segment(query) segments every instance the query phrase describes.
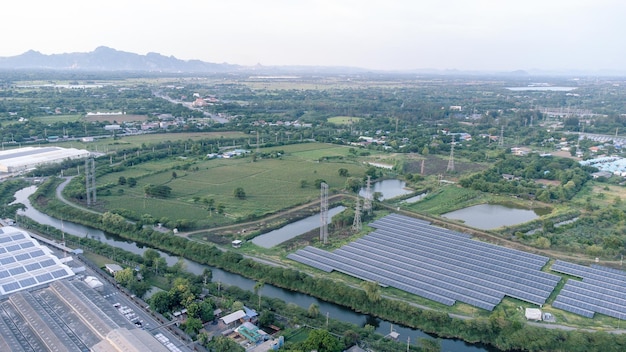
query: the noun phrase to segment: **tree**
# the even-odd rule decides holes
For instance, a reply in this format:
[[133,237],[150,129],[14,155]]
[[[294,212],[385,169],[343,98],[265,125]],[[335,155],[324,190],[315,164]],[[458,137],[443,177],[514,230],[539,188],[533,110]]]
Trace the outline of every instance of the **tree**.
[[169,292],[165,291],[159,291],[153,295],[150,299],[150,304],[152,308],[156,311],[160,313],[164,313],[169,311],[172,307],[172,301]]
[[121,186],[126,184],[127,182],[126,178],[124,176],[120,176],[118,180],[118,185],[122,185]]
[[200,329],[202,329],[203,325],[200,319],[192,317],[188,317],[186,321],[182,325],[183,331],[189,335],[194,339],[198,333]]
[[172,171],[172,178],[175,179],[177,178],[177,173],[174,171]]
[[213,351],[226,352],[243,352],[246,350],[234,341],[227,337],[221,336],[217,336],[207,344],[208,348]]
[[137,184],[137,182],[135,178],[131,177],[130,176],[127,180],[127,183],[130,188],[131,186],[131,188],[136,186]]
[[116,272],[114,276],[115,276],[115,280],[123,286],[127,287],[134,279],[134,274],[132,269],[130,268],[126,268],[124,269]]
[[307,315],[312,318],[319,316],[320,312],[319,306],[315,303],[311,303],[307,311]]
[[246,198],[246,194],[243,188],[242,187],[238,187],[234,189],[234,193],[233,191],[235,197],[242,200]]
[[307,350],[316,350],[320,352],[338,352],[342,350],[342,347],[340,341],[329,333],[327,330],[318,329],[310,332],[308,337],[303,343],[304,348]]
[[345,168],[340,168],[338,171],[339,176],[344,177],[348,177],[349,175],[349,171]]
[[258,308],[260,311],[261,307],[261,297],[260,292],[264,285],[264,283],[263,281],[259,281],[255,284],[254,288],[254,292],[258,297]]

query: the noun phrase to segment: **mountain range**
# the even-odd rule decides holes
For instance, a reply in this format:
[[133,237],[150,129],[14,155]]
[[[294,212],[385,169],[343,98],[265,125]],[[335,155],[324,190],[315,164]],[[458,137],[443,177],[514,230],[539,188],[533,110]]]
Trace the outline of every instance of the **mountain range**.
[[0,69],[26,69],[49,70],[72,70],[95,71],[137,71],[160,72],[185,72],[216,73],[237,70],[241,67],[225,63],[221,64],[204,62],[199,60],[181,60],[172,56],[168,57],[157,53],[150,53],[143,55],[116,50],[108,47],[101,46],[91,52],[83,53],[69,53],[45,55],[37,51],[31,50],[20,55],[8,57],[0,57]]
[[199,60],[182,60],[172,56],[167,56],[151,52],[144,55],[117,50],[103,45],[90,52],[78,52],[46,55],[37,51],[31,50],[19,55],[8,57],[0,57],[0,70],[48,70],[65,71],[140,72],[167,73],[221,73],[244,72],[260,74],[360,74],[367,73],[382,74],[386,73],[405,74],[448,75],[493,75],[526,78],[530,76],[545,76],[549,75],[564,76],[580,75],[605,76],[625,76],[626,72],[611,70],[598,70],[556,71],[536,69],[511,71],[505,72],[499,71],[464,71],[458,70],[420,69],[405,71],[383,71],[352,67],[326,66],[246,66],[224,63],[212,63]]

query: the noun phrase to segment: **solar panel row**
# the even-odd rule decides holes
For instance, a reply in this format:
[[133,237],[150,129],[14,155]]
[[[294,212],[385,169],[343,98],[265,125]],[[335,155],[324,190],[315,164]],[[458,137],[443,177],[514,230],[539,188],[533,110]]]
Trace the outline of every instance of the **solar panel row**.
[[615,318],[626,317],[626,310],[625,306],[601,300],[601,298],[588,296],[584,293],[576,293],[570,289],[562,293],[559,297],[560,300],[567,298],[577,302],[576,306],[596,312],[615,317]]
[[626,279],[619,275],[584,266],[559,260],[558,260],[552,265],[551,270],[586,279],[592,279],[605,282],[614,285],[622,287],[626,289]]
[[560,309],[589,318],[593,318],[594,314],[594,312],[571,305],[567,303],[561,301],[557,298],[558,299],[554,301],[552,305],[555,308]]

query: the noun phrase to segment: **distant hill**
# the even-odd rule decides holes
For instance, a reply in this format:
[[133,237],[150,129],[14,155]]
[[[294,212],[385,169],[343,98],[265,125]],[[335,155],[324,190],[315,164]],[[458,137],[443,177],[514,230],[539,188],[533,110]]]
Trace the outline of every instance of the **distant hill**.
[[172,56],[168,57],[157,53],[150,53],[143,55],[116,50],[108,47],[101,46],[91,52],[83,53],[68,53],[47,55],[31,50],[20,55],[9,57],[0,57],[0,69],[32,69],[100,71],[138,71],[161,72],[192,72],[213,73],[233,71],[239,69],[237,65],[210,63],[197,60],[181,60]]

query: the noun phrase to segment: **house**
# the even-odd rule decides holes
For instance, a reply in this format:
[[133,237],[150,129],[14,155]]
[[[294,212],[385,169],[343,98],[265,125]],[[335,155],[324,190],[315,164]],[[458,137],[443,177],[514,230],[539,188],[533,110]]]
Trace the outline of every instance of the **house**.
[[105,268],[111,275],[115,275],[116,272],[123,270],[123,269],[120,265],[116,264],[105,264]]
[[243,309],[239,310],[220,318],[223,323],[228,326],[232,326],[238,323],[253,322],[257,320],[258,314],[255,310],[244,306]]

